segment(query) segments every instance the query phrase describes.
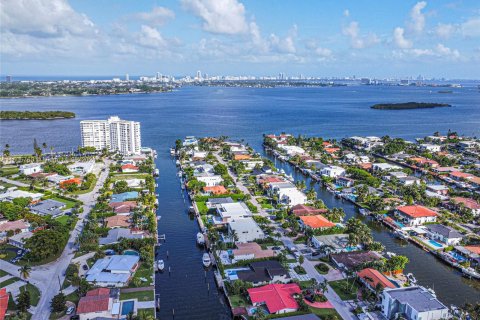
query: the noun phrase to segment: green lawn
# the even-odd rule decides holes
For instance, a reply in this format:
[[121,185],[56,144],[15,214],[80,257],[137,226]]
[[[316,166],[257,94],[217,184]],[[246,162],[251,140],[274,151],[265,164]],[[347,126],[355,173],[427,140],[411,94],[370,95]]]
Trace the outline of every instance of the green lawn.
[[15,174],[19,172],[19,168],[15,166],[5,166],[0,169],[0,176],[5,177],[5,176],[9,176]]
[[8,273],[3,270],[0,269],[0,277],[2,277],[8,275]]
[[315,269],[321,274],[326,274],[328,273],[330,268],[329,267],[327,264],[323,263],[318,263],[320,264],[315,265]]
[[197,202],[196,203],[197,207],[200,213],[202,214],[206,214],[208,211],[208,207],[207,209],[206,202],[204,201],[199,201]]
[[[148,280],[146,281],[142,281],[139,287],[148,286],[152,283],[153,270],[153,267],[149,268],[145,268],[144,266],[146,265],[142,264],[141,265],[134,275],[134,278],[144,278]],[[135,287],[133,279],[130,281],[129,286],[130,288]]]
[[77,291],[75,291],[70,294],[66,296],[66,300],[69,301],[73,302],[73,303],[77,304],[80,298]]
[[64,215],[62,216],[61,216],[55,219],[58,222],[64,225],[68,225],[67,224],[70,218],[69,216]]
[[139,301],[153,301],[154,299],[154,291],[152,290],[148,290],[146,291],[135,292],[125,293],[121,292],[120,295],[120,300],[123,300],[136,299]]
[[311,280],[301,281],[299,281],[299,285],[301,289],[307,289],[312,287],[314,282],[312,278]]
[[248,305],[248,304],[247,300],[242,296],[244,295],[232,295],[230,296],[229,296],[232,307],[244,306]]
[[[0,245],[0,259],[2,259],[8,261],[16,257],[17,253],[16,255],[17,250],[19,250],[18,248],[8,244],[2,244],[4,245]],[[14,249],[12,250],[5,250],[7,249]]]
[[85,194],[91,192],[92,192],[96,185],[98,178],[96,175],[95,178],[90,187],[91,188],[89,188],[85,190],[80,189],[69,194],[76,194],[74,195]]
[[66,205],[66,209],[70,209],[74,207],[76,205],[77,201],[71,200],[66,199],[55,196],[50,196],[52,197],[48,197],[48,199],[54,200],[65,203]]
[[329,284],[332,288],[339,296],[342,300],[353,300],[357,298],[357,292],[359,288],[358,284],[353,280],[355,279],[350,279],[347,283],[347,279],[342,279],[344,280],[341,280],[329,282]]
[[155,318],[155,309],[153,308],[148,308],[146,309],[138,309],[138,314],[144,317],[145,319],[148,316]]
[[342,318],[334,308],[327,308],[319,309],[311,307],[310,306],[310,311],[316,315],[320,316],[321,319],[324,319],[324,317],[332,317],[328,319],[336,319],[341,320]]
[[1,284],[0,282],[0,288],[6,287],[7,286],[20,280],[20,279],[16,277],[12,277],[14,278],[11,278],[2,282]]
[[19,289],[23,292],[25,289],[30,293],[30,297],[31,305],[36,306],[37,306],[41,295],[39,289],[37,288],[33,285],[29,283]]
[[114,175],[111,178],[112,181],[124,180],[133,179],[144,179],[149,175],[146,173],[134,173],[136,174],[128,173],[118,173]]

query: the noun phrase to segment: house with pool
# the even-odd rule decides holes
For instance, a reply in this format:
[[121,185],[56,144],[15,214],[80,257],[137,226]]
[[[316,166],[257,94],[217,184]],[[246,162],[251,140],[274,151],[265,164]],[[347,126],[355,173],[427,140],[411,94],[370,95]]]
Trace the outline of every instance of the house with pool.
[[428,223],[436,222],[438,214],[434,211],[426,207],[419,205],[409,205],[405,206],[401,206],[396,208],[395,214],[401,221],[405,226],[418,226],[423,224]]
[[108,256],[102,259],[98,259],[92,267],[86,272],[86,280],[90,283],[96,283],[96,285],[103,287],[126,287],[139,265],[139,256],[135,255],[111,255],[113,256]]

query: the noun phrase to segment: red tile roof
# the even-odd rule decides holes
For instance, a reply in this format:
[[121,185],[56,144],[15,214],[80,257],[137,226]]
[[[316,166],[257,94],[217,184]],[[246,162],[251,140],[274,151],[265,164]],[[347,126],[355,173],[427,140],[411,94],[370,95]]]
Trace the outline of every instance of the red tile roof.
[[106,226],[109,228],[120,227],[129,227],[130,225],[129,221],[129,216],[115,215],[117,216],[113,216],[105,218],[106,224]]
[[479,254],[480,256],[480,245],[472,245],[470,246],[464,246],[464,248],[473,253]]
[[298,309],[298,305],[296,301],[293,296],[295,294],[300,294],[301,290],[297,283],[291,283],[289,284],[270,284],[265,286],[254,288],[248,289],[249,296],[252,303],[257,304],[265,303],[269,313],[275,313],[282,310],[287,309]]
[[396,286],[382,274],[382,273],[375,269],[370,268],[366,268],[356,273],[358,276],[366,281],[373,288],[375,288],[378,284],[382,285],[383,288],[395,288]]
[[412,218],[428,217],[432,217],[437,216],[436,212],[423,206],[419,205],[410,205],[408,206],[402,206],[397,208],[400,212]]
[[248,160],[252,158],[250,155],[249,155],[238,154],[234,155],[234,160]]
[[3,232],[11,230],[14,231],[18,229],[22,230],[23,229],[27,229],[28,227],[24,220],[17,220],[15,221],[11,221],[0,224],[0,232]]
[[449,173],[450,176],[463,179],[468,179],[473,177],[473,175],[459,171],[454,171]]
[[62,181],[59,183],[60,187],[64,188],[66,185],[73,184],[81,185],[82,181],[80,178],[73,178],[66,180]]
[[[473,210],[477,210],[480,209],[480,203],[479,203],[475,200],[471,198],[459,197],[455,197],[451,198],[451,200],[456,203],[463,203],[465,207]],[[1,229],[1,225],[0,227]]]
[[321,215],[315,215],[313,216],[300,216],[300,218],[306,226],[308,226],[313,229],[334,227],[336,225]]
[[228,192],[228,190],[223,186],[207,186],[202,188],[204,192],[209,192],[215,195],[220,195],[227,194]]
[[293,206],[291,209],[293,214],[294,214],[297,216],[309,215],[313,215],[320,214],[328,212],[328,209],[318,209],[310,206],[302,205],[304,204],[300,204]]
[[5,319],[5,315],[8,307],[9,294],[7,293],[6,288],[1,288],[0,291],[0,320],[4,320]]
[[87,292],[86,296],[81,298],[78,304],[77,313],[78,314],[90,313],[94,312],[107,311],[109,308],[110,290],[106,288],[100,288]]
[[137,202],[135,201],[125,201],[123,202],[114,202],[109,204],[109,205],[113,210],[114,212],[118,214],[125,213],[129,213],[133,211],[137,206]]
[[122,171],[126,169],[134,170],[138,170],[139,169],[138,167],[131,164],[126,164],[121,167]]

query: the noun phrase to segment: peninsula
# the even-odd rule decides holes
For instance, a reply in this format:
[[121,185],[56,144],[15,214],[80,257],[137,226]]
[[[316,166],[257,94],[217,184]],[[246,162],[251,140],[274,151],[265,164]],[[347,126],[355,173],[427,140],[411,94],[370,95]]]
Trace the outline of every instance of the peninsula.
[[376,104],[370,107],[373,109],[390,110],[416,109],[432,108],[441,107],[451,107],[451,105],[450,104],[440,103],[436,103],[416,102],[408,102],[404,103],[388,103]]
[[75,118],[75,113],[71,112],[61,111],[0,111],[0,120],[49,120],[62,119]]

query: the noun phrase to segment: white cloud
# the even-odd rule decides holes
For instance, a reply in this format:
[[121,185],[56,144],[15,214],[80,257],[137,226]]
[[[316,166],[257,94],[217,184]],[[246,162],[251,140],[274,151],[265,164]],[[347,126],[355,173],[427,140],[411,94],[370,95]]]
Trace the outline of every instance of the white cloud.
[[342,31],[344,35],[348,36],[350,39],[350,44],[352,48],[360,49],[372,46],[376,44],[380,41],[374,33],[370,33],[366,35],[361,35],[359,25],[357,21],[351,21],[347,27],[343,27]]
[[0,14],[1,28],[2,32],[10,32],[14,34],[24,34],[36,37],[62,37],[71,35],[78,36],[86,36],[98,32],[93,23],[86,15],[78,13],[64,0],[48,0],[26,1],[17,0],[19,1],[0,1]]
[[460,58],[460,53],[458,50],[449,48],[445,46],[442,44],[437,44],[436,48],[435,46],[435,51],[438,56],[448,58],[455,60],[459,58]]
[[155,7],[149,12],[142,12],[134,14],[132,18],[138,19],[151,26],[159,26],[163,25],[168,21],[175,18],[175,13],[171,10],[167,8],[163,7]]
[[472,18],[461,24],[460,28],[461,32],[464,37],[480,37],[480,17],[474,17],[476,18]]
[[404,29],[400,27],[398,27],[394,29],[393,35],[393,39],[394,43],[398,48],[402,49],[406,49],[412,47],[412,42],[404,37]]
[[347,9],[345,9],[343,13],[343,14],[345,17],[349,17],[350,15],[350,11]]
[[450,24],[445,24],[439,23],[435,29],[435,34],[439,37],[443,39],[447,39],[451,37],[452,34],[456,31],[456,27],[454,25]]
[[411,10],[410,15],[410,20],[408,25],[411,31],[416,32],[414,33],[419,33],[423,31],[425,26],[425,17],[423,13],[422,14],[422,10],[426,7],[427,3],[426,1],[419,1],[421,2],[417,2]]
[[182,0],[182,4],[184,8],[191,12],[202,20],[202,27],[205,31],[218,34],[225,34],[229,35],[240,34],[246,34],[250,29],[245,17],[245,9],[242,3],[241,3],[236,0]]

